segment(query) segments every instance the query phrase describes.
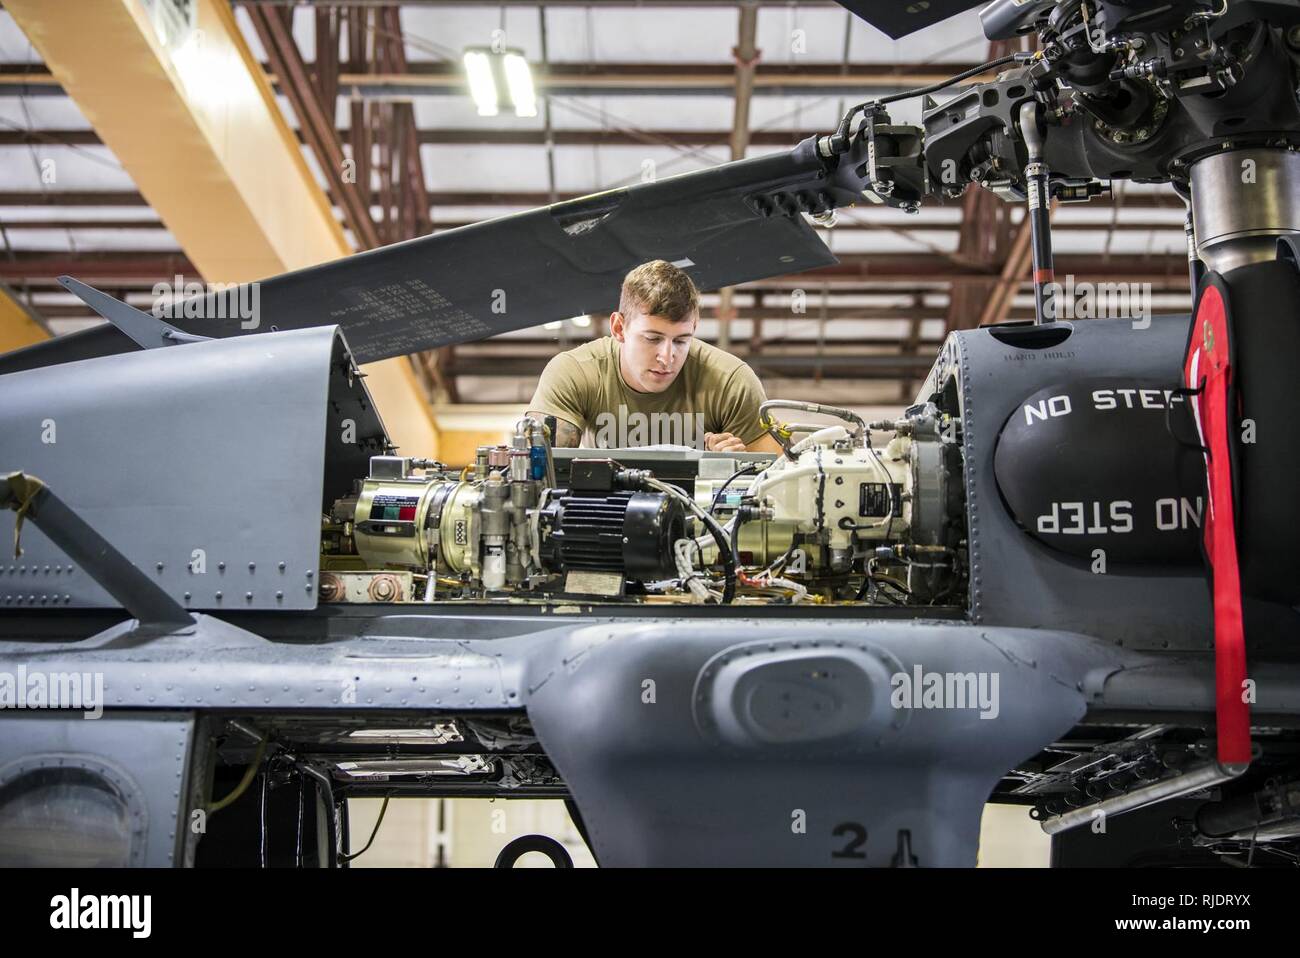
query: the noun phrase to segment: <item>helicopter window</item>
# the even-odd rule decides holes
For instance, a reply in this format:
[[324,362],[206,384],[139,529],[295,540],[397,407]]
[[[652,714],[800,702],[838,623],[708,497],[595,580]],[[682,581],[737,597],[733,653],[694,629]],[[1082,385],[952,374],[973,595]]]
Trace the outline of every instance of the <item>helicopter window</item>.
[[143,851],[143,812],[138,807],[133,816],[130,802],[106,776],[95,769],[71,767],[32,767],[28,760],[26,769],[0,787],[0,867],[124,867],[137,863],[133,860]]

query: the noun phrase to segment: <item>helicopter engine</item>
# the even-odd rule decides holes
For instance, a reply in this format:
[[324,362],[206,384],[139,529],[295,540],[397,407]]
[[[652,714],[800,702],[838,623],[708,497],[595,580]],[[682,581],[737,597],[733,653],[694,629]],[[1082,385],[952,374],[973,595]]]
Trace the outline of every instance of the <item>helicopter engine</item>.
[[[910,604],[955,596],[964,575],[958,422],[924,403],[897,421],[871,424],[893,435],[879,452],[872,445],[868,425],[792,428],[807,435],[792,444],[790,426],[781,435],[786,453],[761,469],[755,464],[715,479],[702,471],[690,491],[662,482],[646,469],[626,469],[613,459],[574,458],[564,487],[554,481],[554,461],[539,422],[523,420],[511,445],[480,447],[475,464],[458,473],[430,460],[373,456],[369,475],[324,518],[322,541],[322,598],[326,601],[427,601],[491,597],[544,601],[560,595],[651,601],[731,601],[739,586],[741,602],[840,601]],[[724,459],[702,461],[732,470],[733,462]]]

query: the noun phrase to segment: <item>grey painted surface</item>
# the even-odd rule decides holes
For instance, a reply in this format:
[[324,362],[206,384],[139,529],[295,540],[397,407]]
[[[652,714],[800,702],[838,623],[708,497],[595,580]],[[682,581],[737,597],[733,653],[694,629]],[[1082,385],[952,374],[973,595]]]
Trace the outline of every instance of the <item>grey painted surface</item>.
[[[136,638],[131,620],[78,644],[4,642],[0,647],[0,669],[14,670],[19,665],[50,671],[68,667],[103,672],[106,707],[269,709],[344,708],[502,709],[522,705],[522,677],[533,642],[507,638],[480,642],[454,638],[465,631],[455,618],[442,619],[438,636],[385,635],[382,623],[357,635],[313,643],[273,642],[211,616],[199,615],[194,635],[173,634],[143,641]],[[544,631],[528,638],[542,640]]]
[[[360,380],[346,385],[344,344],[335,327],[327,327],[147,350],[0,377],[0,469],[25,471],[43,480],[78,514],[185,608],[218,610],[314,608],[320,514],[326,495],[346,492],[344,475],[365,475],[365,461],[384,433]],[[23,556],[0,558],[0,607],[112,608],[113,599],[29,522],[23,527]],[[0,516],[0,540],[11,541],[15,514]],[[357,442],[343,443],[341,419],[354,418]],[[203,550],[206,572],[197,575],[189,569],[194,550]]]
[[1167,380],[1171,388],[1178,386],[1180,362],[1187,331],[1188,317],[1154,317],[1149,328],[1137,329],[1130,320],[1088,319],[1073,322],[1071,336],[1057,347],[1030,350],[1002,343],[986,329],[953,333],[945,350],[946,359],[957,367],[960,381],[971,558],[971,612],[976,623],[1080,632],[1133,648],[1154,649],[1208,649],[1212,641],[1209,594],[1202,570],[1194,566],[1154,568],[1142,575],[1094,574],[1088,564],[1044,546],[1019,528],[1001,501],[994,474],[994,450],[1001,427],[1026,398],[1051,384],[1100,375]]
[[[129,620],[90,637],[74,620],[0,618],[0,669],[101,671],[108,714],[96,723],[39,713],[4,713],[1,740],[12,757],[76,749],[119,767],[154,801],[173,805],[186,786],[156,779],[187,746],[148,737],[190,731],[186,710],[258,712],[330,709],[379,721],[390,710],[526,712],[582,811],[602,864],[892,864],[903,831],[920,865],[974,864],[981,806],[1001,775],[1091,714],[1119,711],[1173,712],[1198,722],[1214,707],[1207,595],[1200,575],[1100,576],[1063,560],[1019,530],[998,499],[991,459],[997,432],[1024,398],[1055,382],[1103,372],[1147,378],[1176,369],[1186,320],[1157,320],[1143,332],[1122,321],[1079,322],[1062,348],[1027,359],[983,330],[953,335],[939,366],[955,370],[965,432],[973,569],[971,621],[770,616],[586,613],[495,614],[483,608],[312,610],[320,507],[365,471],[365,458],[385,441],[380,424],[334,330],[311,330],[187,345],[0,378],[4,404],[0,464],[42,476],[150,574],[156,550],[166,549],[162,582],[187,562],[193,536],[212,537],[207,576],[275,576],[280,552],[295,549],[299,611],[290,615],[199,615],[192,635],[145,636]],[[895,709],[888,701],[892,676],[922,671],[998,674],[998,715],[982,720],[977,709]],[[1252,654],[1261,713],[1300,715],[1300,667]],[[58,416],[59,443],[40,445],[40,419]],[[357,419],[357,443],[334,437],[344,418]],[[104,604],[87,588],[72,605]],[[40,535],[28,526],[24,544],[38,549]]]
[[[200,613],[193,635],[142,635],[130,619],[89,637],[61,641],[33,630],[25,634],[0,615],[0,670],[14,673],[19,666],[48,671],[75,670],[103,673],[106,708],[293,710],[299,708],[474,710],[527,708],[553,675],[571,670],[594,647],[651,633],[690,642],[707,659],[735,642],[735,636],[777,636],[783,641],[818,634],[873,636],[886,633],[904,642],[923,635],[950,646],[955,663],[977,646],[966,639],[1010,631],[1051,651],[1062,643],[1110,666],[1102,686],[1087,691],[1090,710],[1150,708],[1194,713],[1214,708],[1212,652],[1140,653],[1058,630],[1007,630],[958,622],[817,618],[773,620],[732,614],[687,619],[673,616],[634,619],[610,614],[497,616],[479,609],[423,615],[378,611],[362,615],[284,617],[284,627],[262,626],[261,634]],[[1300,713],[1300,662],[1258,658],[1251,673],[1261,675],[1258,711]],[[340,692],[351,683],[356,702],[346,703]],[[0,710],[0,721],[16,713]]]
[[[891,865],[904,830],[919,865],[974,865],[982,806],[1003,772],[1074,725],[1085,711],[1087,689],[1098,686],[1114,661],[1110,651],[1078,637],[985,629],[949,623],[748,623],[721,623],[699,630],[666,624],[576,630],[560,645],[559,658],[531,682],[529,713],[548,754],[562,772],[582,812],[598,859],[604,865]],[[895,709],[890,703],[890,676],[919,665],[926,671],[981,671],[999,675],[999,714],[986,720],[974,709]],[[728,668],[747,673],[740,689],[725,676]],[[644,682],[654,681],[655,702],[645,702]],[[849,848],[863,829],[865,845]]]
[[[467,610],[457,615],[373,614],[328,618],[309,634],[288,624],[268,638],[201,614],[193,636],[140,637],[128,622],[83,641],[11,640],[0,646],[0,669],[100,671],[104,676],[106,715],[103,735],[87,748],[139,780],[159,767],[161,750],[141,747],[140,709],[294,713],[327,710],[379,724],[393,710],[439,713],[524,712],[574,795],[602,864],[721,864],[890,865],[903,829],[921,865],[973,865],[982,805],[1003,773],[1076,725],[1087,713],[1101,722],[1111,711],[1167,711],[1197,722],[1213,710],[1212,663],[1207,655],[1141,654],[1077,634],[932,621],[658,617],[638,620],[594,615],[499,616]],[[978,709],[895,709],[888,702],[893,674],[911,674],[918,664],[924,672],[998,673],[998,716],[983,720]],[[1300,715],[1300,667],[1256,662],[1260,698],[1256,713]],[[0,716],[0,737],[15,756],[46,748],[31,722],[44,716],[9,712]],[[832,857],[850,848],[859,827],[867,832],[866,859]],[[787,693],[796,705],[791,721],[780,711]],[[654,702],[645,701],[646,680],[654,681]],[[807,831],[792,830],[800,811]]]
[[125,801],[133,838],[131,864],[147,867],[167,867],[177,863],[177,851],[183,842],[189,796],[194,716],[183,712],[107,712],[98,719],[84,719],[81,712],[27,710],[6,713],[0,741],[0,788],[22,778],[25,773],[39,768],[62,767],[80,768],[108,780]]

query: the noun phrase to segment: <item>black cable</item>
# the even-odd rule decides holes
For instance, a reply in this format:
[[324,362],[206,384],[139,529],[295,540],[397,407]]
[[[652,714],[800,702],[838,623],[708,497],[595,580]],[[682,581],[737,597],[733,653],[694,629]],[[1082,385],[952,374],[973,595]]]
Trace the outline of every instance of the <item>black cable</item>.
[[740,552],[739,551],[738,544],[740,529],[746,519],[743,509],[737,509],[733,519],[729,543],[734,562],[738,565]]
[[757,464],[751,464],[744,467],[731,475],[716,492],[708,511],[711,515],[715,514],[720,501],[726,490],[732,483],[736,479],[748,473],[754,472],[757,468]]
[[949,586],[929,599],[928,605],[935,606],[948,597],[955,589],[959,580],[955,572],[950,578]]
[[847,139],[851,123],[856,114],[874,105],[882,106],[889,103],[933,93],[966,79],[1018,59],[1023,54],[1011,54],[981,64],[942,81],[926,86],[904,91],[874,100],[861,103],[849,109],[843,118],[835,135],[838,141],[847,149]]
[[724,566],[725,578],[724,589],[721,604],[730,604],[735,594],[737,583],[734,554],[721,527],[709,513],[701,511],[701,517],[718,547],[720,558]]
[[655,491],[666,492],[676,497],[691,511],[698,511],[698,516],[704,524],[718,547],[720,559],[723,563],[725,575],[724,589],[721,604],[730,604],[735,594],[737,582],[734,558],[725,533],[714,517],[687,496],[683,490],[660,480],[649,478],[642,481],[642,487]]
[[912,590],[898,582],[886,578],[872,575],[872,578],[897,591],[910,598],[913,594]]
[[875,102],[883,105],[888,103],[933,93],[966,79],[1018,59],[1020,53],[1014,53],[990,61],[962,72],[945,80],[926,86],[889,95],[881,98]]
[[[866,575],[855,597],[855,601],[863,601],[870,585],[873,582],[892,588],[907,597],[911,597],[911,591],[895,582],[872,575]],[[904,604],[899,602],[887,593],[878,590],[877,595],[887,598],[895,605]]]
[[341,860],[345,862],[349,862],[359,857],[367,851],[371,847],[376,837],[385,815],[391,795],[385,795],[379,814],[369,839],[366,844],[360,851],[353,853],[340,855]]
[[816,517],[817,527],[820,531],[825,528],[824,500],[827,476],[823,467],[821,447],[818,445],[815,459],[819,481],[819,485],[816,500]]
[[[873,569],[875,558],[869,558],[864,561],[863,575],[864,579],[855,597],[855,601],[863,601],[871,583],[877,583],[882,586],[888,586],[909,599],[913,596],[912,590],[902,583],[888,576],[877,574]],[[878,592],[877,594],[894,600],[882,592]]]
[[799,543],[797,537],[792,537],[791,544],[783,555],[770,567],[771,575],[780,575],[798,547]]
[[875,582],[893,589],[907,597],[912,597],[912,591],[902,584],[887,578],[871,573],[864,573],[864,581],[856,596],[856,601],[861,601],[865,596],[868,586],[871,582]]

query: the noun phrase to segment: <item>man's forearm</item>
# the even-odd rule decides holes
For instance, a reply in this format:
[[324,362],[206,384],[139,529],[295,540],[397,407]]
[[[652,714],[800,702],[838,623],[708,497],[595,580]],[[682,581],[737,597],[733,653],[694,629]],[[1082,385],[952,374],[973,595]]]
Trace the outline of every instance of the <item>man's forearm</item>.
[[782,449],[779,443],[771,434],[765,433],[753,442],[747,445],[746,451],[751,452],[762,452],[781,453]]
[[526,415],[531,418],[544,422],[551,430],[553,447],[570,448],[576,448],[581,444],[582,433],[579,427],[563,419],[530,410]]

